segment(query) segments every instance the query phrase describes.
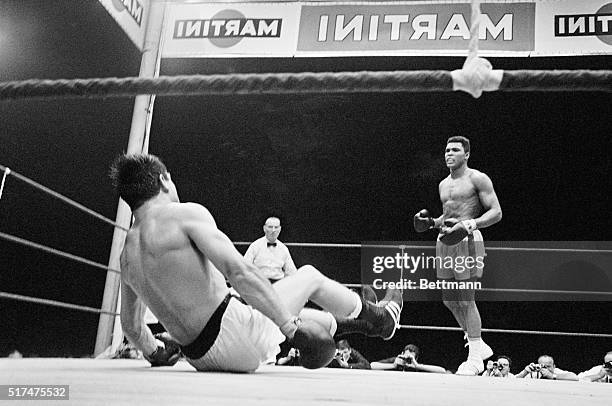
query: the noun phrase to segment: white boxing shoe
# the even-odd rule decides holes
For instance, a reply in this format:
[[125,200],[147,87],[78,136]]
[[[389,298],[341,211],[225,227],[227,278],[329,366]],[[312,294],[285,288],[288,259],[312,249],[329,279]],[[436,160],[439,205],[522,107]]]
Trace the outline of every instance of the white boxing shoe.
[[484,371],[484,364],[482,360],[473,358],[469,358],[461,364],[457,370],[456,374],[459,375],[472,376],[476,376]]
[[[481,344],[480,355],[483,361],[484,361],[493,356],[493,352],[492,348],[481,339]],[[468,347],[469,345],[467,341],[468,338],[467,333],[464,333],[464,338],[465,342],[464,347]]]
[[489,345],[487,345],[483,340],[481,343],[481,347],[480,354],[483,361],[484,361],[493,356],[493,351]]

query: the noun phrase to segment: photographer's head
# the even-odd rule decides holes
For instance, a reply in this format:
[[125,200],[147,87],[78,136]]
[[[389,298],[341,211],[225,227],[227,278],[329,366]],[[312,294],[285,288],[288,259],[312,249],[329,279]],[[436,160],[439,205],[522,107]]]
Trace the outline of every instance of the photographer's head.
[[340,340],[336,343],[337,353],[336,353],[338,357],[342,357],[347,362],[350,357],[352,349],[347,339],[343,339],[341,340]]
[[541,368],[545,368],[549,370],[552,373],[554,373],[555,367],[554,360],[551,356],[547,355],[543,355],[538,358],[538,364],[539,364]]
[[404,347],[404,348],[401,354],[399,355],[405,358],[411,357],[415,359],[416,360],[418,360],[420,354],[420,350],[419,347],[413,344],[409,344]]
[[350,351],[351,349],[351,347],[347,339],[342,339],[338,341],[336,345],[337,349],[341,352],[346,351]]
[[512,364],[511,360],[509,356],[502,355],[500,356],[499,356],[496,362],[497,363],[497,367],[500,372],[501,376],[506,377],[510,372],[511,364]]
[[604,361],[603,366],[606,371],[608,374],[612,374],[612,351],[609,351],[604,357]]

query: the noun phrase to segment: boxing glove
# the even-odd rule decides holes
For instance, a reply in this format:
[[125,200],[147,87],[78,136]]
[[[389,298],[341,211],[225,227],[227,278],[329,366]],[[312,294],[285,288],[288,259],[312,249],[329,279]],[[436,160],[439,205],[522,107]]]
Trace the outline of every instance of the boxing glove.
[[168,333],[162,333],[155,335],[155,338],[163,342],[165,346],[158,346],[156,350],[151,354],[145,357],[151,364],[152,367],[169,366],[175,365],[181,357],[180,345],[175,341],[171,337]]
[[420,233],[424,232],[429,229],[433,228],[435,223],[433,218],[429,214],[428,210],[424,209],[415,214],[413,221],[415,230]]
[[281,331],[290,339],[292,346],[299,350],[300,356],[300,362],[302,366],[308,369],[315,369],[327,366],[332,360],[336,352],[336,348],[334,340],[330,333],[324,326],[317,322],[310,320],[302,320],[296,317],[293,317],[281,327]]
[[449,246],[458,244],[461,241],[475,230],[477,229],[475,220],[471,219],[469,220],[459,221],[455,219],[446,219],[444,222],[445,227],[441,228],[441,234],[440,241],[444,244]]

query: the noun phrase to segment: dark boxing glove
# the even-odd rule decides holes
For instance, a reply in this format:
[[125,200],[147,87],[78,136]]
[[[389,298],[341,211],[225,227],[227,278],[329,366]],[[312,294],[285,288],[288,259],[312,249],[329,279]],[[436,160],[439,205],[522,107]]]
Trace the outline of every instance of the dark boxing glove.
[[293,317],[281,326],[281,331],[292,341],[292,346],[299,350],[301,365],[308,369],[315,369],[327,366],[332,360],[336,352],[336,347],[333,338],[328,330],[317,322],[310,320],[302,320],[296,317]]
[[415,214],[413,221],[415,230],[420,233],[424,232],[429,229],[433,228],[435,223],[433,218],[429,214],[428,210],[424,209]]
[[439,238],[441,242],[446,245],[456,245],[475,230],[477,229],[476,224],[474,219],[459,221],[455,219],[446,219],[444,222],[444,226],[441,231],[443,235]]
[[160,346],[151,354],[145,357],[151,364],[152,367],[169,366],[175,365],[181,357],[180,346],[176,341],[174,341],[168,333],[162,333],[155,335],[155,338],[164,343],[164,347]]

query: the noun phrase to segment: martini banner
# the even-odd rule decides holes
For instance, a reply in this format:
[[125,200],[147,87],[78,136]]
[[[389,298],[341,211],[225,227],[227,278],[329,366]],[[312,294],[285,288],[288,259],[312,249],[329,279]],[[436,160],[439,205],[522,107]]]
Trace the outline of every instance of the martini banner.
[[[172,2],[167,4],[162,43],[162,56],[167,58],[202,57],[320,57],[409,55],[420,56],[465,56],[470,39],[471,5],[469,1],[307,2],[204,2],[192,3]],[[517,56],[608,55],[612,53],[612,2],[601,0],[513,0],[482,2],[478,35],[480,56]]]

